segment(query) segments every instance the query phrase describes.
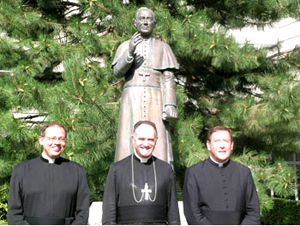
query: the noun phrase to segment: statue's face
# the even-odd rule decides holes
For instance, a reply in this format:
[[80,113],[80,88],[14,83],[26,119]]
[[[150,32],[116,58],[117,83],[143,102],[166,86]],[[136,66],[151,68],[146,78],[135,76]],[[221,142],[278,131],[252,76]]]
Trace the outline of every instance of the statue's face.
[[141,33],[142,36],[150,36],[152,33],[155,26],[155,20],[154,16],[150,10],[143,10],[141,11],[140,11],[135,20],[135,22],[134,24],[137,29],[138,32]]

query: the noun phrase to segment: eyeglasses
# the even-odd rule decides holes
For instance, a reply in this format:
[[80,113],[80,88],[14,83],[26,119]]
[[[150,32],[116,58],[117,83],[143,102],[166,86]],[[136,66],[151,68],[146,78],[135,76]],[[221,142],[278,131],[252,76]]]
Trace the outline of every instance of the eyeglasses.
[[49,141],[54,142],[57,140],[60,142],[65,142],[66,138],[62,137],[49,137],[45,136],[45,139],[46,137]]

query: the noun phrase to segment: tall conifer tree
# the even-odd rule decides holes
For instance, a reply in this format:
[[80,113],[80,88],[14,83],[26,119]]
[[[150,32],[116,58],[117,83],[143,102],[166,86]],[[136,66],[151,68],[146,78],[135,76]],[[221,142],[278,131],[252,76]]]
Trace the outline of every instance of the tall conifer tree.
[[9,0],[0,2],[0,113],[1,117],[0,128],[0,192],[6,193],[12,168],[17,163],[37,156],[41,153],[37,140],[41,124],[35,120],[56,121],[65,125],[69,132],[65,157],[78,162],[85,166],[88,176],[91,195],[91,201],[101,200],[108,168],[113,161],[117,129],[120,99],[123,79],[116,78],[111,69],[112,60],[119,44],[130,38],[135,31],[133,20],[136,10],[143,5],[155,11],[157,22],[153,36],[168,43],[173,50],[180,64],[180,70],[176,72],[179,120],[171,124],[174,155],[174,164],[179,187],[182,186],[185,168],[206,158],[209,154],[205,147],[206,135],[210,127],[217,125],[227,126],[234,131],[235,142],[234,159],[251,167],[258,190],[263,212],[272,209],[272,200],[269,195],[271,189],[277,196],[288,197],[294,194],[294,171],[281,160],[281,156],[289,152],[300,152],[299,131],[299,109],[300,97],[299,74],[300,51],[298,47],[287,53],[280,52],[280,42],[272,47],[256,49],[252,44],[239,45],[234,37],[229,35],[228,30],[248,26],[263,28],[286,17],[299,18],[299,2],[294,0],[232,1],[180,0],[135,0],[125,4],[120,0]]

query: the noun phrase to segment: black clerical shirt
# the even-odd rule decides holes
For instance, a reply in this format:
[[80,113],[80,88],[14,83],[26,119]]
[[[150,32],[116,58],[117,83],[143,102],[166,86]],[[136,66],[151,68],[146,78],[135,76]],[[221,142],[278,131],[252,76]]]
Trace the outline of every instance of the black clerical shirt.
[[[180,220],[178,208],[178,203],[175,184],[174,172],[169,164],[152,156],[147,163],[141,163],[139,159],[134,155],[131,155],[120,161],[113,164],[110,169],[107,179],[103,202],[103,214],[102,223],[105,224],[180,224]],[[145,200],[145,196],[141,199],[143,194],[141,190],[145,188],[147,182],[149,193],[148,191],[149,199]],[[155,181],[155,174],[153,166],[153,162],[155,162],[156,182]],[[132,169],[134,173],[134,184],[132,178]],[[157,183],[157,192],[155,192],[155,183]],[[136,200],[133,198],[135,194]],[[132,159],[133,161],[133,169],[132,166]],[[134,186],[134,192],[132,188]]]
[[12,174],[9,192],[8,211],[8,224],[42,224],[46,225],[53,224],[87,224],[89,212],[89,191],[85,172],[83,167],[76,163],[60,157],[53,164],[49,164],[47,160],[42,157],[40,157],[18,164],[14,169]]
[[236,162],[230,160],[220,167],[209,158],[187,169],[185,179],[183,196],[184,206],[184,211],[188,224],[233,224],[260,224],[260,213],[258,197],[253,179],[251,174],[250,169]]

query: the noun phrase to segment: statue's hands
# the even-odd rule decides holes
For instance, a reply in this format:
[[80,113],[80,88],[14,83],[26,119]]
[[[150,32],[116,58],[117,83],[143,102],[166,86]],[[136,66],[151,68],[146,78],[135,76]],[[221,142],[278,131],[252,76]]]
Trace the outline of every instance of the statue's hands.
[[131,39],[130,40],[129,45],[129,49],[128,49],[130,56],[132,56],[133,58],[134,52],[138,44],[142,42],[142,38],[140,33],[139,32],[135,32]]
[[169,105],[165,106],[163,113],[163,117],[162,115],[163,120],[169,121],[174,120],[178,118],[178,115],[176,107],[172,105]]

